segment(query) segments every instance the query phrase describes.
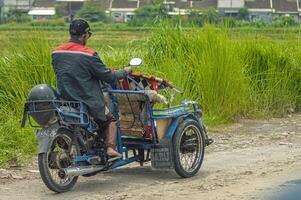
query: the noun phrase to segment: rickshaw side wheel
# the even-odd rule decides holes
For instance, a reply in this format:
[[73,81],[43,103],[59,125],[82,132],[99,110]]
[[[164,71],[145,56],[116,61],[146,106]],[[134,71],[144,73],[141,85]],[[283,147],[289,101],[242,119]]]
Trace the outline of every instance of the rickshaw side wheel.
[[173,146],[174,162],[174,166],[176,173],[180,176],[184,178],[188,178],[194,176],[199,170],[202,164],[204,158],[205,148],[205,137],[204,132],[201,125],[197,120],[187,119],[182,122],[178,127],[173,137]]

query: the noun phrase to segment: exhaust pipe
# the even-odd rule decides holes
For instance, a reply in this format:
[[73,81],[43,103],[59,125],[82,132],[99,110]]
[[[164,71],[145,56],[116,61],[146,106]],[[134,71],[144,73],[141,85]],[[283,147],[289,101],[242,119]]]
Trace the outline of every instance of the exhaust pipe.
[[100,171],[104,169],[106,167],[102,166],[99,166],[92,165],[88,166],[83,166],[73,167],[61,169],[59,170],[58,174],[60,178],[66,178],[68,176],[77,176],[84,175]]

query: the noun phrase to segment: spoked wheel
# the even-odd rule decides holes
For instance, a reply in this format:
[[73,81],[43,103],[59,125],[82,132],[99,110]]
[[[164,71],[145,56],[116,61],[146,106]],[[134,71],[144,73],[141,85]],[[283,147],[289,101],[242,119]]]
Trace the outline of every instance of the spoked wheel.
[[202,164],[204,156],[205,146],[205,142],[203,130],[198,122],[194,120],[184,120],[179,126],[173,138],[173,148],[174,158],[175,170],[178,175],[185,178],[191,177],[195,175],[199,170]]
[[74,177],[66,176],[62,175],[59,170],[62,168],[66,168],[72,165],[72,158],[77,155],[79,151],[77,145],[72,143],[72,134],[66,131],[64,131],[56,135],[50,146],[50,148],[47,153],[43,153],[39,154],[38,161],[41,177],[46,186],[51,190],[58,193],[69,191],[75,184],[77,182],[78,176]]

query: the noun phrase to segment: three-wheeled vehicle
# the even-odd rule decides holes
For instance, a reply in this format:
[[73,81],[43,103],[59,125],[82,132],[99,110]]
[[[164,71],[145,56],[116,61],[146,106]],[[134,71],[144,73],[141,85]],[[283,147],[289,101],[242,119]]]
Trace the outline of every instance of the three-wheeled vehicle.
[[[173,170],[182,177],[186,178],[195,175],[199,170],[203,161],[206,146],[211,144],[212,140],[208,138],[203,120],[203,114],[199,104],[193,101],[183,101],[180,105],[163,109],[155,109],[155,103],[168,103],[167,99],[158,92],[162,90],[178,90],[167,81],[161,79],[140,74],[133,74],[111,86],[105,93],[107,104],[113,114],[118,121],[117,136],[117,151],[123,155],[121,159],[111,161],[106,154],[105,135],[89,114],[82,102],[62,100],[53,88],[45,84],[35,86],[29,94],[28,100],[25,104],[22,124],[24,128],[27,118],[31,126],[38,127],[36,135],[39,143],[38,158],[38,165],[42,180],[49,189],[57,193],[69,191],[75,184],[79,176],[92,176],[100,172],[116,168],[130,163],[137,162],[142,166],[145,162],[151,161],[151,167],[158,169],[169,169]],[[130,61],[130,66],[138,66],[142,64],[142,59],[135,58]]]

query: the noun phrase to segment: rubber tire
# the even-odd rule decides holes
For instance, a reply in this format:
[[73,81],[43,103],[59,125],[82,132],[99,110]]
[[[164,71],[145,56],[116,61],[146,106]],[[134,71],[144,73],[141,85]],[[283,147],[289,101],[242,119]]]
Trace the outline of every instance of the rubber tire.
[[[40,153],[38,156],[38,164],[41,177],[45,185],[51,190],[57,193],[61,193],[66,192],[72,189],[76,183],[78,179],[78,176],[75,176],[71,182],[67,185],[65,186],[61,186],[55,183],[52,179],[49,171],[47,165],[48,162],[47,153]],[[68,131],[64,131],[63,135],[64,134],[71,138],[72,137],[72,133]]]
[[38,156],[38,164],[41,177],[45,185],[51,190],[57,193],[61,193],[69,191],[75,184],[77,182],[78,176],[73,178],[73,179],[69,184],[65,186],[61,186],[55,183],[52,179],[49,172],[47,165],[47,153],[40,153]]
[[[174,162],[174,166],[176,173],[180,176],[184,178],[189,178],[195,175],[199,170],[202,164],[204,158],[205,150],[205,138],[203,130],[201,127],[203,127],[197,121],[189,119],[190,120],[184,120],[178,127],[173,137],[173,146]],[[201,136],[200,136],[202,140],[202,147],[200,155],[201,156],[200,161],[198,165],[192,172],[188,172],[182,168],[180,160],[177,145],[180,141],[182,133],[188,125],[193,125],[197,127],[199,130]]]

